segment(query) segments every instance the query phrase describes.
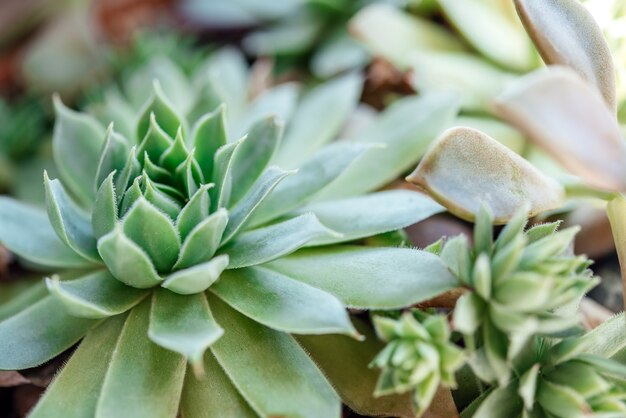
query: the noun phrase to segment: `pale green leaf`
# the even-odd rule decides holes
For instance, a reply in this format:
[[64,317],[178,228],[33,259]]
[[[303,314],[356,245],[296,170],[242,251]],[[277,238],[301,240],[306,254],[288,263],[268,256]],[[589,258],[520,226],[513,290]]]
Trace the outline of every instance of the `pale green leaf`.
[[0,370],[19,370],[37,366],[51,359],[69,348],[85,335],[89,329],[96,325],[99,321],[94,319],[80,318],[69,315],[60,301],[52,296],[47,296],[15,315],[0,322],[0,350],[3,354],[0,358]]
[[221,274],[228,265],[229,261],[228,255],[221,255],[213,258],[208,261],[201,264],[197,264],[185,269],[177,271],[167,276],[162,286],[176,293],[186,295],[202,292],[208,288],[219,279]]
[[264,266],[281,273],[291,278],[308,284],[337,296],[346,306],[368,309],[396,309],[410,306],[438,295],[459,286],[458,280],[436,255],[427,252],[409,249],[391,248],[368,248],[353,246],[339,246],[333,247],[301,250],[290,256],[284,257]]
[[203,116],[196,124],[193,129],[192,138],[192,143],[195,150],[195,157],[201,169],[205,179],[210,179],[213,172],[213,158],[218,149],[227,143],[225,127],[225,108],[223,105],[214,111]]
[[232,178],[231,174],[232,166],[232,162],[236,153],[246,138],[244,137],[234,142],[225,145],[218,149],[214,156],[213,173],[211,177],[216,186],[211,191],[211,210],[227,207],[229,201],[232,185]]
[[201,186],[198,190],[189,200],[182,209],[176,220],[176,226],[180,235],[183,242],[191,231],[191,230],[209,216],[210,204],[208,190],[215,185],[211,184],[206,184]]
[[183,357],[176,353],[167,350],[150,341],[146,332],[149,326],[150,300],[145,301],[131,310],[118,339],[105,376],[95,414],[96,418],[148,417],[153,418],[170,418],[176,416],[185,373],[185,362]]
[[130,150],[130,145],[127,139],[113,130],[113,123],[108,127],[104,144],[100,157],[97,169],[95,186],[96,190],[99,189],[103,181],[114,171],[121,172],[126,162],[127,156]]
[[224,209],[220,209],[206,218],[192,229],[182,246],[179,257],[174,267],[177,268],[184,268],[210,260],[218,249],[225,228],[228,222],[228,212]]
[[228,331],[210,349],[240,392],[258,414],[263,417],[278,416],[309,418],[340,418],[341,403],[339,398],[318,368],[291,336],[265,327],[229,308],[216,297],[210,297],[209,302],[219,323]]
[[[206,349],[221,337],[224,331],[214,319],[205,296],[202,292],[194,295],[179,295],[165,289],[158,289],[153,294],[148,335],[153,342],[167,349],[182,354],[194,368],[197,377],[201,377],[203,370],[203,360]],[[211,379],[212,375],[205,378]]]
[[101,184],[97,193],[94,205],[91,219],[93,234],[96,239],[100,238],[113,230],[118,218],[117,198],[113,181],[115,173],[111,173]]
[[[513,384],[507,385],[509,386],[497,388],[489,393],[482,401],[476,411],[471,417],[474,418],[510,418],[519,414],[523,407],[522,400],[516,392],[516,388]],[[462,414],[462,418],[469,418],[469,415]]]
[[[153,96],[146,102],[141,111],[136,130],[137,140],[140,140],[145,137],[153,123],[153,118],[168,136],[174,139],[180,126],[185,133],[186,129],[184,123],[184,119],[180,116],[164,93],[162,88],[158,80],[154,80],[153,87]],[[152,154],[149,156],[152,158]]]
[[120,314],[128,310],[140,302],[147,295],[147,291],[129,287],[117,280],[106,270],[101,270],[83,276],[77,279],[69,280],[60,280],[59,276],[54,276],[45,280],[51,294],[61,302],[69,313],[75,316],[96,319]]
[[336,235],[336,233],[326,227],[312,214],[305,214],[280,223],[242,233],[219,250],[219,254],[228,254],[230,258],[229,268],[236,268],[252,266],[273,260],[295,251],[313,240],[323,237]]
[[359,337],[353,326],[344,307],[338,299],[327,293],[301,282],[295,281],[276,272],[258,267],[246,268],[226,271],[215,285],[211,287],[211,291],[216,294],[229,305],[245,315],[269,327],[279,331],[298,334],[332,334],[339,333]]
[[[151,161],[159,162],[161,156],[171,145],[173,141],[173,137],[163,130],[163,129],[159,124],[154,113],[150,113],[148,123],[145,134],[141,137],[137,138],[138,143],[137,154],[139,159],[143,160],[147,154]],[[177,132],[175,129],[174,134]]]

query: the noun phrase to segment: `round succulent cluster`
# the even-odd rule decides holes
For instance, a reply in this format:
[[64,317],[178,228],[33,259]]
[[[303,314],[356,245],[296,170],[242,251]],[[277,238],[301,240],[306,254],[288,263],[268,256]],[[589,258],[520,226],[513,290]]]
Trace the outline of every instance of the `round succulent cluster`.
[[[371,139],[333,142],[358,99],[361,78],[352,73],[312,89],[299,104],[294,85],[280,85],[265,91],[248,104],[242,59],[221,51],[202,68],[194,94],[179,95],[192,84],[168,61],[151,62],[141,74],[158,74],[149,98],[139,108],[113,95],[93,110],[98,118],[68,109],[55,98],[56,118],[52,149],[60,179],[44,178],[47,213],[7,197],[0,198],[0,241],[26,263],[51,272],[45,282],[47,290],[4,311],[15,313],[0,319],[0,370],[36,367],[84,339],[31,415],[37,416],[82,416],[187,417],[213,415],[238,417],[267,416],[338,417],[343,401],[367,414],[390,415],[397,404],[374,405],[371,389],[354,394],[349,387],[330,383],[320,368],[329,352],[358,352],[349,338],[339,339],[314,358],[292,335],[342,334],[361,340],[345,308],[399,310],[457,286],[458,281],[432,253],[404,248],[375,248],[362,245],[361,239],[398,230],[444,209],[420,193],[397,190],[371,193],[411,164],[406,153],[413,145],[414,131],[398,130],[384,137],[390,146],[382,148]],[[424,106],[427,110],[420,123],[429,126],[419,134],[433,136],[448,119],[447,96],[431,96],[403,103],[371,127],[377,137],[398,119]],[[345,368],[339,382],[349,382],[368,373],[365,360],[362,367]],[[84,378],[80,397],[70,396],[76,380]],[[144,78],[131,77],[140,98]]]
[[490,382],[496,379],[502,384],[508,382],[515,360],[529,346],[536,335],[557,336],[577,329],[579,322],[577,315],[566,312],[568,304],[577,303],[597,282],[589,269],[590,262],[586,257],[567,255],[578,228],[574,227],[556,232],[559,222],[541,224],[524,231],[526,223],[526,209],[521,209],[493,241],[492,217],[484,208],[477,217],[473,245],[469,245],[465,237],[457,237],[445,243],[440,255],[469,290],[457,302],[454,312],[454,329],[464,334],[469,350],[474,349],[476,341],[482,342],[481,347],[474,354],[471,361],[477,374],[484,380]]
[[374,317],[374,323],[378,337],[388,343],[370,364],[383,370],[374,394],[381,396],[397,393],[412,392],[418,414],[423,413],[431,403],[440,385],[452,388],[456,387],[455,372],[465,362],[462,350],[450,342],[450,330],[445,316],[428,314],[418,310],[412,310],[403,313],[398,319],[381,316]]

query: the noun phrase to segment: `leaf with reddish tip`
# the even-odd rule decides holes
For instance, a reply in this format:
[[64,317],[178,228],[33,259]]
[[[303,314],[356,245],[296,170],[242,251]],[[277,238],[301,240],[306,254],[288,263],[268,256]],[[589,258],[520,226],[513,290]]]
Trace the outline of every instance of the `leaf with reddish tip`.
[[615,73],[611,52],[606,42],[601,29],[587,9],[578,0],[514,0],[519,15],[527,31],[544,60],[548,64],[558,64],[570,67],[585,79],[596,85],[610,109],[614,112],[616,108]]
[[626,144],[622,137],[617,122],[596,90],[577,76],[574,72],[565,68],[556,67],[549,71],[541,71],[528,75],[509,87],[497,100],[497,109],[501,116],[517,127],[570,171],[579,176],[589,185],[600,188],[615,191],[626,190],[626,169],[623,164],[626,159]]
[[496,223],[506,223],[522,205],[529,203],[531,216],[544,211],[560,207],[564,197],[564,190],[556,181],[544,175],[525,160],[495,140],[481,132],[470,128],[452,128],[443,133],[427,153],[416,169],[407,179],[425,190],[437,201],[458,217],[472,221],[483,205],[489,207]]

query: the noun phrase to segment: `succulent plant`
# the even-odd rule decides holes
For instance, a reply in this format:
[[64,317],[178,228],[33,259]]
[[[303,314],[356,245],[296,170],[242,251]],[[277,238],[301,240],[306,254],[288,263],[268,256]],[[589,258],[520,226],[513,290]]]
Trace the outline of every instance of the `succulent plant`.
[[397,319],[380,316],[374,317],[374,323],[378,337],[388,343],[370,364],[383,370],[377,386],[375,394],[379,396],[412,391],[417,413],[422,414],[431,403],[440,384],[450,388],[456,388],[455,371],[465,362],[462,350],[449,341],[450,331],[446,317],[442,315],[431,315],[415,309],[404,313]]
[[[150,96],[136,114],[121,113],[133,107],[108,103],[122,123],[124,134],[113,123],[106,128],[89,115],[68,109],[55,97],[56,120],[52,147],[60,179],[44,177],[47,213],[9,198],[0,198],[0,241],[30,266],[53,272],[45,279],[49,293],[15,302],[18,312],[0,320],[0,370],[35,367],[84,339],[30,416],[94,416],[173,417],[180,411],[184,416],[340,416],[340,394],[345,403],[363,413],[406,415],[406,398],[397,397],[379,404],[370,400],[376,379],[363,364],[364,380],[357,366],[325,370],[325,360],[339,351],[352,353],[361,334],[352,324],[345,307],[388,310],[406,307],[458,286],[458,281],[435,254],[407,248],[361,246],[359,239],[403,228],[443,209],[422,194],[398,190],[364,194],[394,178],[414,157],[408,154],[417,135],[405,129],[389,130],[407,112],[424,107],[429,110],[419,118],[419,137],[432,136],[446,123],[455,103],[445,95],[401,103],[371,126],[369,134],[380,135],[386,148],[365,136],[359,140],[333,142],[357,98],[361,78],[353,73],[313,89],[298,107],[294,85],[276,86],[247,105],[245,70],[231,52],[211,57],[204,84],[185,102],[171,99],[162,87],[172,80],[158,77]],[[316,338],[295,341],[295,335],[346,334],[315,351]],[[356,392],[349,380],[363,380]]]

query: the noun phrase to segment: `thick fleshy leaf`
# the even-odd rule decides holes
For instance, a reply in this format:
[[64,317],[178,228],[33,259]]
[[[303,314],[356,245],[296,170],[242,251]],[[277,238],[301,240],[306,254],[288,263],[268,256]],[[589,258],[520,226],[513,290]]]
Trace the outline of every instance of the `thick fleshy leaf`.
[[69,361],[56,377],[34,409],[28,415],[32,418],[82,418],[95,415],[96,406],[104,378],[118,338],[126,319],[123,315],[109,319],[93,330],[89,332]]
[[225,228],[222,243],[226,243],[238,233],[246,224],[248,220],[259,206],[278,184],[289,175],[293,175],[296,171],[285,171],[277,167],[273,166],[267,169],[258,179],[247,194],[235,205],[228,211],[228,223]]
[[573,173],[592,186],[615,191],[626,190],[626,170],[623,163],[626,159],[626,145],[614,116],[610,113],[600,94],[590,85],[582,80],[573,72],[565,68],[553,68],[549,71],[543,70],[528,75],[509,87],[497,100],[497,108],[502,116],[521,130],[532,140]]
[[[202,374],[204,354],[207,348],[221,337],[224,331],[214,319],[204,294],[200,293],[193,295],[179,295],[165,289],[158,289],[153,294],[148,335],[153,342],[165,348],[182,354],[192,365],[198,377]],[[206,378],[212,379],[212,375]]]
[[172,222],[166,215],[157,209],[144,198],[140,197],[133,205],[125,216],[122,222],[123,226],[124,234],[138,245],[147,253],[151,260],[157,271],[169,271],[176,262],[181,247],[179,235]]
[[487,2],[479,0],[460,1],[450,0],[438,0],[444,14],[469,42],[484,55],[504,67],[516,71],[527,71],[538,63],[531,44],[524,30],[517,19],[511,17],[505,7],[506,2]]
[[94,205],[91,219],[93,234],[96,239],[100,238],[113,230],[118,217],[117,199],[114,184],[113,182],[115,173],[111,173],[101,184],[97,193]]
[[230,270],[224,273],[218,282],[210,290],[235,309],[254,320],[276,330],[296,334],[330,334],[339,333],[357,337],[358,333],[353,326],[344,307],[339,300],[332,295],[301,282],[295,281],[276,272],[258,267],[251,267],[242,269]]
[[95,190],[99,189],[103,181],[114,171],[121,172],[126,162],[127,156],[130,150],[130,145],[127,139],[113,130],[113,124],[111,124],[107,131],[104,145],[101,153],[96,175]]
[[143,194],[147,201],[169,216],[172,221],[176,220],[181,210],[181,206],[174,199],[164,192],[160,190],[147,174],[143,174],[144,193]]
[[624,306],[626,306],[626,198],[621,193],[611,199],[608,203],[607,208],[607,214],[610,222],[613,239],[618,257],[620,266],[623,290],[623,297],[625,302]]
[[240,392],[258,414],[264,417],[277,416],[309,418],[336,418],[340,417],[341,401],[315,364],[293,338],[287,334],[269,329],[240,314],[226,305],[216,297],[210,297],[209,301],[217,320],[227,331],[210,349]]
[[99,260],[96,247],[96,241],[88,214],[78,207],[67,193],[61,182],[57,179],[51,181],[48,177],[47,172],[44,172],[44,182],[48,217],[55,231],[61,240],[78,254],[91,261],[98,262]]
[[511,384],[505,387],[500,387],[493,390],[483,399],[473,415],[462,414],[463,418],[469,418],[470,416],[474,418],[492,418],[496,417],[501,418],[519,415],[523,407],[522,398],[517,394],[515,385]]
[[290,122],[284,139],[273,163],[285,169],[299,168],[306,159],[324,145],[334,139],[345,123],[347,118],[356,106],[362,88],[362,79],[360,75],[354,74],[349,74],[323,84],[310,91],[301,101]]
[[228,212],[224,209],[220,209],[212,214],[201,222],[190,232],[182,246],[179,257],[174,268],[183,268],[187,267],[210,260],[218,249],[225,228],[228,222]]
[[93,264],[79,255],[60,240],[51,225],[45,211],[17,201],[7,197],[0,197],[0,242],[15,254],[39,266],[50,267],[73,268],[86,267]]
[[265,170],[279,145],[282,138],[283,130],[283,124],[277,120],[276,116],[270,116],[257,122],[252,126],[247,134],[247,139],[239,148],[233,160],[232,173],[232,180],[234,185],[231,196],[231,203],[237,203],[248,191]]
[[429,94],[399,100],[383,112],[378,119],[369,126],[366,133],[354,139],[367,144],[378,143],[385,144],[384,148],[374,148],[368,151],[343,172],[339,177],[320,193],[315,200],[323,200],[339,197],[352,196],[375,190],[389,183],[414,165],[422,156],[429,145],[444,128],[448,126],[458,110],[454,94]]
[[343,236],[317,239],[308,245],[322,245],[332,243],[350,241],[401,229],[421,221],[437,213],[444,212],[444,208],[423,194],[406,190],[390,190],[351,198],[315,203],[301,208],[296,212],[310,212],[316,215],[323,224],[335,231],[339,232]]
[[205,179],[210,179],[213,172],[213,158],[218,149],[227,143],[225,127],[225,118],[224,114],[225,110],[224,106],[221,106],[213,112],[207,114],[198,121],[194,127],[192,136],[194,141],[192,143],[195,150],[195,157],[201,169]]
[[184,241],[193,228],[202,222],[205,218],[209,216],[210,202],[208,190],[215,185],[211,184],[206,184],[201,186],[198,190],[189,200],[185,206],[184,206],[176,220],[176,226],[183,241]]
[[228,254],[230,258],[229,268],[235,268],[246,267],[261,264],[283,256],[292,252],[305,245],[312,240],[337,235],[337,233],[327,228],[312,214],[306,214],[286,221],[240,234],[233,240],[219,250],[219,254]]
[[601,93],[608,107],[614,112],[616,108],[615,73],[612,55],[601,30],[594,18],[583,4],[575,0],[556,0],[547,2],[542,0],[514,0],[519,15],[527,31],[540,53],[544,61],[548,64],[557,64],[569,66],[585,79],[596,86]]
[[462,43],[451,33],[433,22],[406,13],[391,5],[382,3],[371,5],[359,11],[352,19],[349,24],[351,34],[361,41],[375,54],[384,56],[397,66],[406,69],[407,57],[414,50],[461,51],[465,49]]
[[153,161],[158,162],[163,154],[173,143],[173,136],[170,136],[159,124],[154,113],[149,113],[149,121],[144,136],[136,138],[139,142],[137,153],[139,159],[143,161],[146,155]]
[[376,336],[370,326],[360,319],[354,318],[357,329],[365,337],[365,341],[357,341],[349,337],[337,335],[310,336],[306,335],[296,336],[297,340],[329,379],[345,404],[359,414],[367,416],[389,416],[405,418],[414,418],[415,414],[410,394],[374,397],[374,392],[380,373],[378,369],[368,367],[373,358],[384,348],[384,344]]
[[37,366],[61,353],[70,347],[86,334],[88,330],[97,324],[98,320],[76,317],[68,314],[61,302],[52,296],[47,296],[24,310],[0,323],[0,350],[3,354],[0,358],[0,370],[19,370]]
[[347,306],[366,309],[396,309],[406,307],[434,297],[460,285],[458,280],[436,255],[424,251],[395,248],[368,248],[352,246],[339,246],[328,248],[306,249],[263,266],[335,295]]
[[168,276],[162,284],[163,287],[179,294],[185,295],[203,292],[219,279],[221,274],[228,265],[229,259],[227,255],[221,255],[213,258],[209,261],[201,264],[197,264],[185,269],[177,271]]
[[237,141],[223,146],[217,151],[214,157],[213,173],[211,177],[216,186],[211,191],[211,209],[214,210],[226,207],[229,201],[232,185],[232,177],[231,173],[232,167],[232,162],[238,150],[246,138],[244,137]]
[[56,275],[45,280],[50,293],[60,301],[68,312],[75,316],[87,318],[102,318],[116,315],[125,312],[137,304],[147,295],[146,291],[126,286],[114,278],[107,270],[101,270],[76,279],[63,281]]
[[500,120],[490,117],[469,115],[460,115],[451,123],[450,127],[455,127],[459,126],[472,128],[483,132],[495,139],[513,151],[521,155],[525,154],[528,143],[527,139],[519,130],[508,124]]
[[216,416],[223,418],[258,418],[258,416],[251,408],[232,383],[222,368],[217,362],[211,352],[207,351],[204,357],[204,368],[207,378],[201,379],[196,378],[190,370],[187,372],[180,405],[181,412],[185,418],[212,418]]
[[126,236],[122,230],[121,226],[117,226],[113,231],[98,240],[98,250],[108,269],[115,278],[128,285],[137,288],[149,288],[160,284],[162,280],[158,275],[148,255],[135,243]]
[[160,347],[149,340],[146,331],[149,327],[150,301],[146,300],[130,312],[119,337],[106,374],[98,402],[95,417],[100,418],[139,417],[170,418],[176,416],[185,373],[185,362],[183,357],[178,354]]
[[[139,161],[137,160],[136,155],[137,150],[136,147],[132,147],[129,153],[124,167],[120,173],[114,178],[114,182],[115,190],[125,191],[134,179],[139,175],[140,167]],[[117,199],[119,204],[123,196],[123,193],[118,193]]]
[[496,223],[506,223],[525,203],[530,206],[530,216],[561,206],[564,198],[563,189],[556,181],[544,175],[528,162],[501,144],[480,131],[463,127],[450,129],[444,132],[424,157],[416,169],[407,179],[425,190],[436,200],[457,216],[472,221],[483,205],[489,209]]
[[171,172],[173,171],[188,158],[189,152],[182,136],[182,129],[179,128],[173,141],[160,157],[158,161],[160,166]]
[[24,278],[17,283],[11,284],[3,284],[3,291],[0,295],[1,296],[0,307],[0,322],[16,314],[49,295],[45,282],[38,278],[29,280]]
[[299,90],[299,86],[293,83],[284,83],[263,92],[251,103],[245,113],[236,123],[232,124],[229,130],[231,139],[240,137],[250,131],[252,125],[263,118],[273,115],[280,121],[284,123],[288,122],[296,105]]
[[152,123],[151,119],[155,119],[160,127],[169,137],[174,138],[180,126],[184,132],[186,128],[184,125],[183,118],[179,116],[168,99],[165,95],[158,81],[155,79],[153,89],[154,91],[152,97],[147,101],[142,110],[139,119],[136,132],[137,138],[140,141],[148,132]]
[[91,205],[95,196],[95,183],[96,173],[105,137],[105,132],[98,122],[89,115],[73,111],[64,106],[59,97],[55,95],[54,103],[56,118],[53,136],[53,154],[56,165],[63,182],[82,205],[87,206]]
[[287,213],[313,198],[315,194],[333,181],[360,156],[367,150],[375,146],[371,144],[350,143],[341,141],[329,145],[321,149],[294,174],[283,180],[261,204],[252,217],[251,224],[257,226]]

